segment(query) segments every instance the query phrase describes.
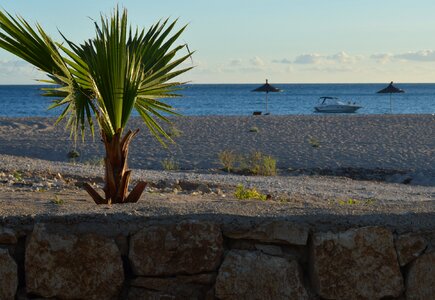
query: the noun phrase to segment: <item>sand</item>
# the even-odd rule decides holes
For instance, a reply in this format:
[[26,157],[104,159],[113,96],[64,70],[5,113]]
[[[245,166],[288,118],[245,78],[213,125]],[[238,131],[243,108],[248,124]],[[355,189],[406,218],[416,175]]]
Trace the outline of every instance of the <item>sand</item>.
[[[327,169],[350,168],[379,169],[435,174],[435,115],[335,115],[317,116],[248,116],[244,117],[226,116],[182,117],[172,118],[174,125],[181,134],[173,137],[177,144],[165,149],[154,139],[150,135],[140,119],[134,117],[129,124],[131,129],[140,128],[141,132],[133,141],[130,152],[130,166],[134,168],[149,169],[162,169],[162,159],[173,158],[182,170],[206,170],[220,168],[218,153],[225,150],[232,150],[237,153],[244,154],[254,151],[259,151],[275,158],[279,169]],[[67,153],[74,148],[81,154],[79,162],[96,162],[105,155],[98,135],[93,142],[89,137],[84,144],[79,140],[76,145],[69,139],[69,135],[61,126],[53,127],[54,119],[44,118],[32,118],[18,119],[0,118],[0,153],[30,157],[56,161],[67,161]],[[253,127],[257,128],[259,132],[250,132]]]
[[[32,220],[57,216],[90,215],[103,218],[107,215],[138,217],[186,217],[190,215],[219,218],[227,216],[262,218],[283,218],[319,224],[389,225],[407,230],[415,228],[435,229],[435,186],[431,180],[422,185],[393,183],[375,180],[368,181],[321,175],[327,171],[349,168],[362,175],[372,172],[398,175],[400,179],[406,173],[433,179],[435,172],[435,117],[431,115],[376,115],[368,116],[317,116],[179,117],[171,119],[181,135],[173,138],[178,142],[165,150],[148,133],[140,119],[131,119],[130,128],[141,128],[141,133],[133,142],[130,153],[130,166],[134,168],[133,178],[148,181],[153,188],[147,189],[138,204],[122,206],[96,206],[79,186],[83,182],[97,182],[101,187],[103,168],[96,164],[104,154],[98,137],[74,144],[61,126],[53,127],[54,118],[0,118],[0,213],[7,222],[25,216]],[[222,150],[232,150],[240,154],[259,151],[272,156],[278,160],[279,176],[268,177],[227,174],[219,170],[217,155]],[[236,184],[252,187],[272,196],[271,200],[263,202],[253,200],[241,201],[233,197]],[[212,189],[205,193],[195,190],[173,190],[179,181],[203,183]],[[162,171],[161,160],[171,157],[178,162],[182,170],[171,172]],[[81,153],[77,162],[69,162],[66,153],[75,148]],[[24,177],[23,181],[17,180],[13,174],[18,171]],[[259,132],[250,132],[254,126]],[[163,181],[163,187],[155,189]],[[60,173],[62,180],[56,179]]]

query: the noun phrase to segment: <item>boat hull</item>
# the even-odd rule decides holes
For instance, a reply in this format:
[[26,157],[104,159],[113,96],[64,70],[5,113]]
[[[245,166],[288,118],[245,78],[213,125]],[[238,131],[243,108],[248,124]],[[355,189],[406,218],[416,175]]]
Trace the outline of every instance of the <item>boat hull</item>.
[[316,106],[315,109],[316,112],[329,113],[353,113],[357,111],[362,106],[350,105],[326,105],[324,106]]

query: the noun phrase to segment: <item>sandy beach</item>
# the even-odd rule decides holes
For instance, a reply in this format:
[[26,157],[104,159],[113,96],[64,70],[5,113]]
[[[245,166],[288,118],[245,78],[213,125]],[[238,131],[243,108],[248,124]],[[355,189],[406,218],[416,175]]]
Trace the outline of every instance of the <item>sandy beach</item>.
[[[144,214],[148,216],[178,215],[196,215],[211,216],[232,215],[255,217],[301,218],[309,222],[354,224],[359,225],[382,224],[400,225],[406,230],[410,228],[433,228],[435,207],[435,157],[435,117],[431,115],[372,115],[368,116],[316,116],[182,117],[172,119],[180,135],[173,135],[177,143],[165,150],[152,138],[140,120],[133,118],[129,124],[130,128],[141,128],[140,134],[133,142],[130,153],[130,166],[134,169],[133,180],[146,180],[149,184],[138,205],[110,208],[111,213]],[[78,140],[75,148],[81,154],[77,162],[70,162],[66,155],[75,146],[62,126],[53,127],[54,119],[40,118],[19,119],[0,118],[0,193],[1,215],[9,220],[15,216],[38,216],[78,213],[106,214],[108,208],[97,208],[80,184],[87,182],[102,186],[103,167],[97,163],[104,154],[97,136],[94,142],[88,137],[84,143]],[[259,151],[278,159],[279,176],[245,176],[225,173],[219,169],[218,152],[230,149],[240,154]],[[240,201],[233,196],[237,184],[255,188],[271,197],[271,201]],[[353,170],[358,174],[388,174],[382,178],[353,179],[333,172],[345,168]],[[180,164],[181,170],[170,172],[162,171],[161,160],[171,157]],[[407,174],[418,177],[420,182],[401,183]],[[305,170],[305,172],[290,172],[288,168]],[[317,140],[317,146],[313,147],[313,139]],[[250,131],[254,127],[258,128],[258,132]]]
[[[435,174],[435,115],[319,115],[317,116],[212,116],[178,117],[172,119],[177,134],[172,134],[176,144],[165,149],[151,136],[140,119],[133,117],[128,126],[133,129],[140,128],[140,133],[133,141],[130,151],[129,163],[132,168],[147,169],[162,169],[162,159],[171,158],[176,161],[182,170],[206,170],[220,168],[218,153],[225,150],[232,150],[236,153],[246,154],[256,150],[276,158],[278,168],[283,170],[294,169],[323,169],[358,168],[371,170],[378,169],[418,173]],[[0,154],[16,155],[55,161],[68,161],[67,153],[75,148],[80,153],[79,162],[95,162],[102,158],[105,153],[97,135],[94,142],[88,135],[84,144],[80,140],[74,145],[62,125],[53,127],[54,119],[44,118],[0,118]]]

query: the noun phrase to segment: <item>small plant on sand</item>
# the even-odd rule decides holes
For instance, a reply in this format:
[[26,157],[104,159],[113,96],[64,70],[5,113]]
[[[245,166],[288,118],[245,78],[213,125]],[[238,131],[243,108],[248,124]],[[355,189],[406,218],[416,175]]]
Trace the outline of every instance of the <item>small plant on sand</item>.
[[262,162],[261,162],[259,175],[266,176],[274,176],[277,174],[276,163],[276,159],[270,156],[263,156],[262,158]]
[[67,157],[70,159],[74,159],[79,157],[80,155],[80,153],[76,150],[72,150],[67,153]]
[[343,206],[363,205],[362,206],[370,205],[374,204],[376,201],[377,200],[373,199],[360,200],[352,198],[349,198],[346,200],[339,199],[335,201],[330,199],[328,202],[329,204],[333,204],[338,203],[338,205]]
[[241,164],[242,168],[246,173],[254,175],[269,176],[275,176],[277,173],[276,164],[276,160],[271,156],[265,155],[258,151],[254,151],[249,155],[242,160]]
[[22,173],[18,171],[14,171],[12,175],[15,181],[23,181],[23,177]]
[[313,148],[319,148],[320,146],[320,140],[319,142],[316,138],[312,137],[309,137],[308,142]]
[[257,191],[255,187],[250,189],[246,188],[241,184],[238,184],[235,192],[234,195],[237,199],[243,200],[248,199],[260,200],[265,201],[267,198],[267,196],[258,191]]
[[161,164],[164,170],[169,171],[174,171],[179,170],[179,165],[177,161],[173,158],[166,158],[161,161]]
[[43,88],[44,96],[52,97],[54,103],[50,108],[61,107],[61,112],[55,124],[64,121],[75,140],[80,133],[83,141],[86,129],[94,136],[96,123],[106,152],[105,161],[105,183],[102,196],[88,183],[83,184],[85,189],[97,204],[129,203],[138,201],[146,186],[145,181],[139,181],[129,194],[129,187],[132,172],[127,165],[129,145],[140,130],[127,130],[128,122],[133,111],[137,112],[153,136],[164,145],[164,139],[174,142],[158,121],[171,124],[166,114],[177,114],[173,108],[159,99],[181,96],[176,93],[184,83],[173,80],[193,67],[182,67],[192,55],[186,43],[176,44],[186,26],[176,29],[176,22],[160,21],[146,30],[130,26],[127,19],[127,10],[115,9],[110,17],[101,16],[100,22],[93,21],[95,28],[95,36],[82,43],[74,43],[61,34],[64,42],[54,42],[38,23],[32,27],[25,19],[19,16],[15,17],[8,13],[0,10],[0,47],[28,62],[47,75],[48,79],[40,81],[51,85]]
[[225,150],[223,151],[218,153],[218,156],[219,160],[225,171],[230,172],[234,169],[234,166],[238,158],[238,156],[231,150]]
[[54,195],[55,198],[52,200],[52,204],[53,203],[57,205],[61,205],[65,203],[64,200],[57,195]]
[[254,126],[250,128],[249,132],[259,133],[257,132],[259,132],[259,128],[255,126]]
[[179,137],[184,133],[176,127],[175,126],[171,126],[168,131],[167,133],[171,138],[175,138]]
[[83,164],[93,166],[104,166],[104,158],[102,157],[94,156],[96,157],[92,157],[84,161]]

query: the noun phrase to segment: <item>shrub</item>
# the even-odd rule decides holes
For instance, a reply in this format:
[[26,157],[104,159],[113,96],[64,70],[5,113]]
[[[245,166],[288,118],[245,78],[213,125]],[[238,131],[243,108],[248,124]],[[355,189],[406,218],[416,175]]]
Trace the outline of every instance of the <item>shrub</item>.
[[70,159],[74,159],[79,157],[80,156],[79,152],[75,150],[72,150],[67,153],[67,157]]
[[168,131],[167,133],[168,135],[169,136],[174,138],[179,137],[181,136],[183,132],[174,126],[171,126]]
[[169,171],[179,170],[179,165],[177,161],[176,161],[172,158],[166,158],[162,160],[161,163],[164,170]]
[[249,174],[267,176],[273,176],[277,174],[276,165],[276,159],[270,156],[265,155],[258,151],[253,151],[250,155],[246,157],[241,164],[243,169]]
[[318,148],[320,147],[320,143],[317,139],[313,137],[309,137],[308,141],[310,145],[314,148]]
[[341,206],[349,206],[358,205],[365,206],[372,205],[377,201],[374,199],[366,199],[360,200],[352,198],[348,198],[347,200],[338,199],[334,200],[335,199],[329,199],[328,202],[330,204],[337,204]]
[[274,176],[277,174],[276,163],[276,159],[270,156],[263,156],[262,158],[262,162],[260,166],[260,170],[259,175],[268,176]]
[[218,154],[219,160],[225,171],[230,172],[232,171],[236,173],[243,174],[256,175],[269,176],[273,176],[277,174],[276,161],[272,156],[265,155],[259,151],[255,151],[248,155],[238,155],[231,150],[224,150]]
[[231,172],[237,160],[238,156],[231,150],[225,150],[219,153],[218,154],[219,160],[223,167],[227,172]]
[[250,189],[244,188],[245,187],[241,184],[239,184],[236,189],[235,193],[234,194],[236,198],[242,200],[249,199],[253,199],[265,201],[267,198],[267,196],[266,195],[259,192],[255,189],[255,187]]
[[14,171],[12,175],[15,180],[18,181],[23,181],[23,177],[22,173],[18,171]]
[[65,203],[64,200],[57,195],[54,195],[55,198],[52,200],[52,203],[59,205],[61,205]]
[[102,157],[94,156],[96,157],[92,157],[87,160],[86,160],[82,163],[86,165],[97,166],[104,166],[105,162],[105,159]]

